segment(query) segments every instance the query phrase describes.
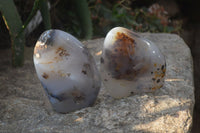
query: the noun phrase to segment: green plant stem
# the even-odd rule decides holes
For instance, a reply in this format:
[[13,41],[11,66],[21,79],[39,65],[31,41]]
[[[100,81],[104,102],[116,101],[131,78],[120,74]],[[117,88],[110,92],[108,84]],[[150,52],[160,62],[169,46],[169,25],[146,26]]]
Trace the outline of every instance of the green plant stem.
[[9,32],[11,38],[12,54],[12,64],[14,67],[18,67],[23,65],[24,59],[24,53],[25,37],[23,32],[22,32],[18,35],[22,27],[22,23],[20,17],[16,8],[14,4],[13,0],[0,0],[0,10],[3,16],[3,18]]
[[90,13],[90,9],[89,11],[88,5],[86,0],[72,0],[73,4],[74,2],[76,12],[78,17],[79,17],[80,22],[82,30],[82,32],[81,33],[83,38],[86,39],[91,39],[92,35],[92,23]]
[[24,31],[31,20],[37,12],[39,8],[40,4],[40,0],[35,0],[34,3],[33,7],[30,14],[29,15],[24,24],[22,27],[22,28],[19,33],[20,34]]
[[51,29],[51,25],[50,14],[48,9],[48,5],[47,2],[49,1],[45,0],[40,0],[40,9],[44,24],[46,30]]
[[20,32],[18,33],[20,34],[24,31],[31,20],[37,12],[39,9],[40,9],[42,17],[43,17],[43,20],[46,31],[47,30],[51,28],[51,23],[50,16],[47,3],[47,0],[35,0],[34,3],[33,7],[30,14],[29,15],[22,28]]

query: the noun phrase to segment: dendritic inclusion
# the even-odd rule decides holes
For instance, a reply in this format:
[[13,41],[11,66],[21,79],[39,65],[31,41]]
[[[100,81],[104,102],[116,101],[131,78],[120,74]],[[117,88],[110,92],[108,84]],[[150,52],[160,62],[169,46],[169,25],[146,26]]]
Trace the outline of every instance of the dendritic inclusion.
[[166,70],[166,63],[165,58],[156,45],[152,42],[141,37],[136,33],[129,30],[125,28],[120,27],[116,27],[111,30],[107,35],[104,42],[102,58],[101,59],[101,74],[103,82],[105,87],[108,91],[110,95],[116,98],[126,97],[134,93],[151,92],[162,87],[164,83],[164,79]]
[[86,107],[91,106],[95,101],[99,91],[101,83],[100,76],[93,58],[85,47],[76,38],[69,34],[60,30],[48,30],[41,35],[35,46],[34,53],[34,63],[38,78],[39,78],[46,92],[51,103],[53,108],[58,112],[64,113],[69,112]]

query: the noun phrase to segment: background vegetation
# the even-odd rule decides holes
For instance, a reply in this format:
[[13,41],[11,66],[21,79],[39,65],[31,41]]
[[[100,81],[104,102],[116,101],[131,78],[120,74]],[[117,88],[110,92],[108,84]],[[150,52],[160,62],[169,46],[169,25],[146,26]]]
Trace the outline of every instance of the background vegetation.
[[[93,34],[93,38],[104,37],[108,31],[112,28],[116,26],[121,26],[140,32],[156,32],[179,33],[181,29],[182,21],[177,21],[172,20],[163,7],[159,5],[156,1],[146,2],[143,0],[142,6],[139,1],[141,0],[111,0],[87,0],[90,12],[90,16],[92,20]],[[69,32],[77,37],[81,38],[81,26],[78,20],[74,5],[69,1],[59,0],[59,2],[55,3],[51,0],[51,4],[55,6],[51,9],[53,23],[53,27],[57,27],[58,25],[63,29],[68,32]]]
[[[176,18],[178,17],[170,16],[164,8],[159,2],[155,0],[151,1],[145,0],[81,0],[23,0],[8,0],[8,1],[0,0],[0,9],[2,18],[0,23],[2,31],[1,30],[0,35],[6,37],[1,40],[6,43],[2,43],[0,47],[11,47],[7,44],[12,44],[12,54],[13,66],[21,66],[23,63],[23,49],[25,42],[20,43],[18,40],[25,40],[27,46],[34,46],[36,41],[39,36],[44,30],[52,28],[56,29],[60,29],[70,33],[76,37],[80,39],[90,39],[95,38],[104,37],[108,31],[114,27],[119,26],[125,27],[134,31],[139,32],[158,32],[175,33],[179,34],[181,30],[182,24],[182,20]],[[39,23],[38,27],[31,29],[34,31],[30,33],[23,33],[29,23],[35,24]],[[40,19],[31,20],[36,14],[38,10],[40,10],[43,23],[36,22]],[[9,1],[14,7],[7,7]],[[18,47],[22,50],[17,51]],[[9,39],[8,33],[10,33],[10,37]],[[17,15],[12,15],[15,13]],[[4,20],[5,23],[2,22]]]

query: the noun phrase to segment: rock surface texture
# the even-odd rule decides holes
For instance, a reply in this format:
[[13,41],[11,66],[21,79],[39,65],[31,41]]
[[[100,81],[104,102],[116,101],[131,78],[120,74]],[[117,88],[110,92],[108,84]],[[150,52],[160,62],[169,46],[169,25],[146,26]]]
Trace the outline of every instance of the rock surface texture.
[[[42,87],[36,75],[33,64],[32,55],[33,48],[26,49],[26,58],[24,67],[16,69],[11,68],[9,59],[10,55],[8,51],[0,51],[0,115],[0,133],[12,133],[16,132],[29,133],[109,133],[123,133],[138,132],[157,133],[186,132],[190,132],[192,124],[192,115],[194,103],[194,96],[193,73],[192,60],[190,50],[180,37],[176,35],[166,34],[147,34],[141,34],[144,37],[155,43],[166,57],[167,67],[165,83],[163,87],[152,93],[146,93],[137,95],[133,95],[122,99],[114,99],[107,94],[103,86],[101,89],[94,107],[90,107],[66,114],[60,114],[53,111],[50,105]],[[100,64],[100,57],[104,39],[95,39],[84,43],[95,57],[98,67]]]

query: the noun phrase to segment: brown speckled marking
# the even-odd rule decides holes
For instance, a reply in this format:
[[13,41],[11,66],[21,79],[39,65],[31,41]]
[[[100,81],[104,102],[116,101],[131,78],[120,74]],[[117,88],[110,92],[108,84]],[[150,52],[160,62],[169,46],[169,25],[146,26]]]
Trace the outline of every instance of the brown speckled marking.
[[38,42],[35,46],[34,51],[34,55],[45,49],[47,49],[47,45],[45,44],[46,45],[41,45],[39,44],[43,42]]
[[94,74],[93,67],[88,63],[84,63],[82,68],[81,73],[83,73],[83,74],[88,76],[89,77],[94,78]]
[[163,70],[165,66],[163,65],[162,64],[161,70]]
[[[155,79],[159,78],[163,78],[165,75],[166,67],[165,69],[163,64],[162,67],[160,64],[161,68],[161,71],[160,69],[154,72],[154,77]],[[157,65],[154,64],[155,68]]]
[[42,76],[44,79],[48,79],[49,77],[50,76],[45,73],[43,73]]
[[64,48],[60,47],[56,49],[56,55],[57,53],[60,57],[65,56],[69,56],[69,52],[68,54],[67,52]]
[[160,85],[161,80],[163,82],[165,81],[161,79],[164,78],[166,70],[166,69],[165,65],[160,64],[156,64],[155,62],[154,67],[158,67],[158,65],[160,69],[158,69],[152,73],[155,74],[152,76],[155,76],[151,79],[154,81],[154,87],[151,89],[154,90],[162,87],[164,85]]
[[48,62],[42,62],[39,64],[50,64],[54,62],[50,61]]
[[80,92],[79,90],[73,90],[71,93],[72,96],[75,103],[78,104],[84,101],[85,99],[85,94]]
[[87,71],[83,70],[82,71],[83,74],[87,75]]
[[115,44],[114,52],[121,52],[119,53],[125,56],[128,56],[133,55],[135,51],[134,46],[135,48],[135,43],[134,39],[131,38],[127,35],[125,33],[117,32],[116,39],[117,40]]
[[148,70],[149,66],[148,65],[144,65],[139,68],[135,69],[134,66],[141,62],[137,62],[136,56],[134,60],[131,58],[134,57],[135,51],[135,47],[136,43],[135,40],[125,33],[117,32],[115,38],[116,39],[114,43],[113,44],[111,49],[105,49],[105,53],[106,59],[107,57],[109,61],[106,67],[111,73],[112,77],[118,79],[123,79],[131,81],[134,80],[135,77],[137,77],[136,75],[143,73],[144,73]]
[[156,90],[158,88],[154,87],[153,86],[152,90]]
[[64,59],[61,57],[70,56],[70,54],[66,52],[68,51],[61,47],[58,47],[55,52],[58,56],[56,56],[54,57],[54,61],[57,62],[61,61]]

